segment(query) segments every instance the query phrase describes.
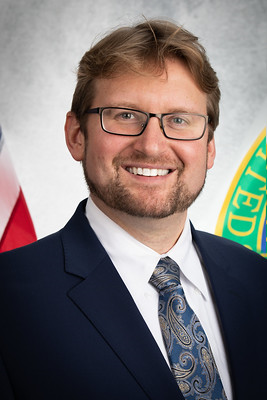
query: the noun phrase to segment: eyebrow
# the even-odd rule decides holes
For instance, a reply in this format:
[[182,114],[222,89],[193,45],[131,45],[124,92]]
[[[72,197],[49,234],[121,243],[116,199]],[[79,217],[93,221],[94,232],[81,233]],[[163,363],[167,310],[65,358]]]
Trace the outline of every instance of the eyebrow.
[[136,107],[136,104],[132,103],[110,103],[112,104],[107,107],[117,107],[124,108],[137,109],[137,110],[139,109],[137,105]]
[[[115,102],[117,103],[112,103],[105,107],[114,107],[127,108],[141,111],[145,112],[149,112],[147,111],[133,103],[129,103],[127,102],[119,103]],[[162,114],[183,113],[181,114],[192,113],[198,113],[200,112],[192,109],[176,108],[172,108],[168,111],[164,112],[162,112]]]

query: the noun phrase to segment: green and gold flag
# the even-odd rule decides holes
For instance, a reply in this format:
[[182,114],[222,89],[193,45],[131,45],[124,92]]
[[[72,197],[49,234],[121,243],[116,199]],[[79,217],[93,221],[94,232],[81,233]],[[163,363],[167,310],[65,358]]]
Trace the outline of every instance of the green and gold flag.
[[227,194],[218,219],[215,232],[216,234],[238,242],[262,255],[263,257],[267,257],[266,246],[266,129],[265,127],[245,156],[234,177]]

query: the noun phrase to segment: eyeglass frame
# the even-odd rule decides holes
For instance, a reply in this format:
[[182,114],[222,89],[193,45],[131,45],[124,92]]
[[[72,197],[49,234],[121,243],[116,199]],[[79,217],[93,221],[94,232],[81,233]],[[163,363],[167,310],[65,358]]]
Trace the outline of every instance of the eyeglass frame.
[[[101,127],[103,131],[110,134],[120,136],[136,137],[142,135],[147,126],[149,122],[150,118],[155,117],[159,119],[161,129],[165,137],[172,140],[189,141],[193,141],[200,140],[204,136],[207,126],[210,121],[210,116],[197,113],[181,112],[174,113],[176,112],[168,113],[151,113],[135,109],[128,108],[122,107],[115,107],[113,106],[109,107],[98,107],[89,109],[84,113],[89,114],[99,114],[100,118]],[[111,132],[104,128],[103,119],[103,111],[106,109],[119,109],[128,111],[132,111],[139,112],[147,116],[147,120],[142,129],[140,133],[136,134],[123,134]],[[175,138],[167,136],[164,127],[163,121],[163,117],[169,115],[173,114],[191,115],[200,116],[205,119],[205,123],[204,128],[202,133],[199,137],[191,139],[183,138]]]

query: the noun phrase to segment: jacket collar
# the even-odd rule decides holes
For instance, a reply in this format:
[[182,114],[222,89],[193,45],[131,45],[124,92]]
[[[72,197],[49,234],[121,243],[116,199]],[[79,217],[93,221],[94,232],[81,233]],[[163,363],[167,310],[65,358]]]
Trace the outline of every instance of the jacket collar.
[[157,400],[168,397],[168,399],[179,400],[184,399],[155,341],[127,289],[101,244],[92,230],[84,214],[86,200],[81,202],[72,218],[62,230],[61,235],[65,258],[65,272],[81,277],[81,282],[69,291],[68,296],[84,314],[109,344],[116,355],[125,365],[149,398]]
[[246,349],[247,359],[255,359],[254,347],[247,346],[251,339],[248,324],[248,315],[250,315],[251,320],[249,325],[253,325],[252,319],[255,314],[251,308],[251,302],[248,293],[248,285],[242,275],[243,265],[239,255],[243,254],[241,246],[239,246],[239,251],[236,244],[225,239],[203,232],[196,231],[192,225],[192,232],[193,240],[202,262],[217,311],[217,315],[223,336],[225,348],[227,356],[230,375],[232,382],[233,395],[236,400],[237,393],[244,392],[244,382],[251,379],[250,375],[251,371],[247,367],[246,358],[244,355],[244,349]]

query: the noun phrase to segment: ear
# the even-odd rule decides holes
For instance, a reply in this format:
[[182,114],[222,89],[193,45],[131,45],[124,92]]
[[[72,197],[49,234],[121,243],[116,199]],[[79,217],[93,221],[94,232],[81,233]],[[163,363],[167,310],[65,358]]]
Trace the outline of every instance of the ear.
[[213,167],[216,154],[215,140],[214,137],[208,142],[207,160],[207,169],[211,169]]
[[66,116],[65,129],[65,138],[67,146],[73,158],[77,161],[81,161],[83,160],[85,145],[85,138],[83,133],[81,132],[80,125],[74,113],[70,112],[68,112]]

